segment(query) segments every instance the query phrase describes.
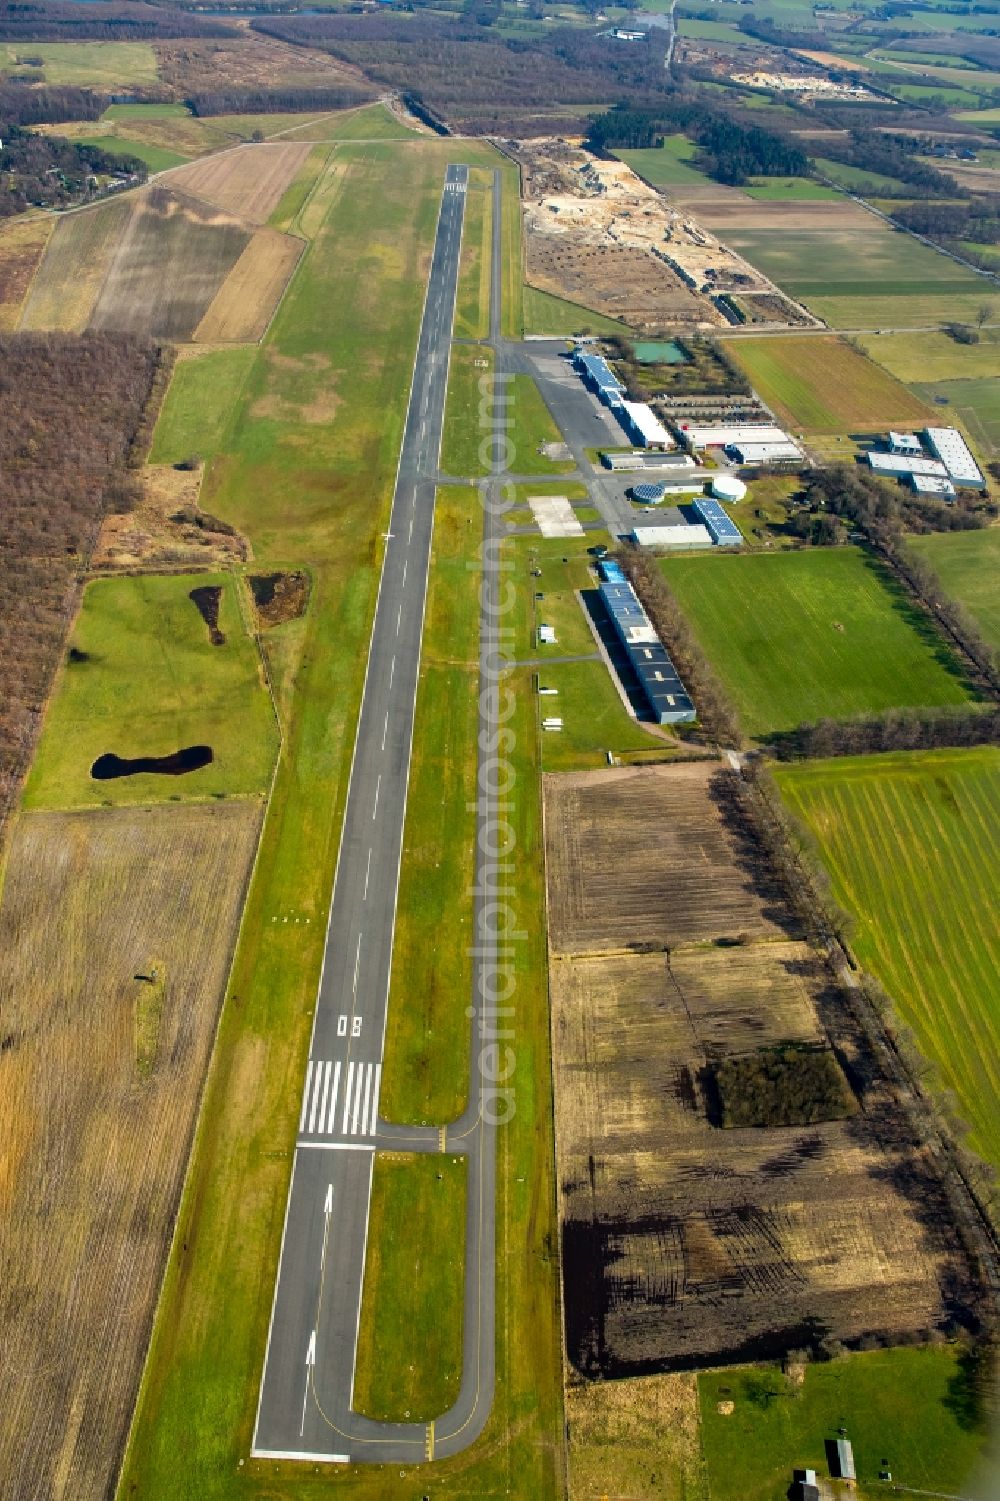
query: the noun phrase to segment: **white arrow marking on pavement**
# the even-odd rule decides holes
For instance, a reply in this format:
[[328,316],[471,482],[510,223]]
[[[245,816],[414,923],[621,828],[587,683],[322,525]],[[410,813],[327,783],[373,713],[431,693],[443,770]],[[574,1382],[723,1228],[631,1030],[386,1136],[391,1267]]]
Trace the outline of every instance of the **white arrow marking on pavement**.
[[[324,1214],[325,1218],[322,1250],[321,1257],[321,1273],[325,1267],[325,1259],[326,1255],[333,1201],[333,1187],[330,1183],[327,1190],[324,1206]],[[314,1358],[315,1335],[314,1331],[311,1346]]]
[[311,1334],[306,1357],[306,1364],[307,1374],[300,1427],[300,1438],[304,1433],[304,1426],[309,1389],[309,1372],[315,1365],[316,1334],[314,1329]]

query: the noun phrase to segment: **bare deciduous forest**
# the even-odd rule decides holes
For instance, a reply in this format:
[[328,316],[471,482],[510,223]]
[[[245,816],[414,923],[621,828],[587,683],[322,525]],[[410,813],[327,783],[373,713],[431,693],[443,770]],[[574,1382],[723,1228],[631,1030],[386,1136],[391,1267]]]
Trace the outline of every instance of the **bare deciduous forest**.
[[155,344],[118,335],[0,335],[0,470],[3,474],[3,503],[0,514],[0,696],[0,826],[9,811],[30,758],[46,700],[76,604],[80,579],[87,566],[104,516],[133,506],[135,486],[127,463],[149,402],[161,353]]

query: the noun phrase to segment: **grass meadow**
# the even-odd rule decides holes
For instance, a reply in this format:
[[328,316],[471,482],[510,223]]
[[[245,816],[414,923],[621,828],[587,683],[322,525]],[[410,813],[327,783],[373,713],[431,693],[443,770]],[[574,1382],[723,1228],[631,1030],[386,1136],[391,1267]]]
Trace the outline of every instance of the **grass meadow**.
[[858,920],[853,947],[861,964],[884,984],[942,1083],[954,1094],[960,1116],[971,1126],[970,1146],[1000,1168],[1000,1120],[995,1107],[1000,1083],[1000,937],[995,919],[995,895],[1000,879],[1000,848],[995,837],[1000,810],[1000,748],[989,748],[836,759],[780,768],[776,776],[789,807],[813,832],[832,878],[836,898]]
[[975,379],[960,379],[915,385],[914,390],[928,403],[945,403],[937,412],[938,421],[954,422],[955,412],[984,457],[995,457],[1000,450],[1000,382],[994,377],[983,376]]
[[149,459],[153,464],[178,464],[195,456],[206,462],[214,457],[223,443],[238,400],[256,355],[256,350],[251,346],[212,350],[192,349],[179,359],[156,424]]
[[934,568],[946,593],[969,611],[985,638],[996,650],[1000,652],[1000,591],[996,585],[1000,574],[1000,528],[981,531],[929,534],[910,538],[909,545]]
[[944,332],[889,334],[867,336],[860,341],[866,353],[901,381],[911,383],[967,380],[1000,376],[1000,330],[985,328],[980,331],[980,343],[973,345],[961,345]]
[[[698,1377],[702,1439],[712,1501],[786,1501],[793,1467],[813,1467],[821,1477],[830,1474],[823,1441],[837,1438],[843,1426],[852,1442],[862,1494],[872,1497],[893,1492],[877,1483],[882,1460],[888,1461],[895,1483],[926,1493],[971,1494],[986,1432],[986,1420],[974,1396],[976,1356],[961,1346],[877,1350],[806,1367],[802,1387],[794,1389],[778,1367],[746,1367],[704,1373]],[[734,1404],[731,1412],[719,1411],[726,1402]]]
[[63,43],[31,41],[17,44],[0,43],[0,75],[18,68],[26,57],[41,58],[44,80],[47,84],[103,88],[119,88],[132,84],[155,84],[158,79],[157,60],[152,46],[145,42],[104,42],[98,41]]
[[627,326],[604,315],[527,285],[524,289],[524,330],[526,334],[544,335],[555,337],[591,332],[601,333],[608,332],[627,333]]
[[[379,570],[445,165],[457,160],[504,171],[505,285],[516,299],[504,318],[520,328],[520,219],[516,171],[483,144],[425,138],[419,142],[340,143],[299,218],[310,247],[253,364],[226,436],[206,475],[202,503],[249,535],[259,567],[310,566],[312,601],[305,619],[264,638],[281,713],[283,748],[179,1218],[178,1253],[171,1258],[123,1476],[122,1495],[154,1495],[162,1501],[268,1496],[306,1501],[328,1495],[331,1478],[297,1466],[239,1462],[249,1451],[325,926]],[[518,899],[528,937],[518,948],[517,1116],[498,1141],[497,1245],[502,1284],[498,1301],[497,1396],[486,1434],[468,1453],[435,1467],[435,1498],[554,1493],[562,1428],[557,1283],[551,1245],[555,1229],[536,741],[526,706],[516,705]],[[409,1497],[413,1485],[362,1467],[337,1476],[339,1494],[360,1498]],[[464,1017],[467,993],[450,997]]]
[[[277,728],[253,644],[246,632],[233,576],[198,574],[102,579],[88,585],[71,638],[70,655],[60,671],[24,796],[25,807],[70,808],[178,799],[259,794],[266,791],[277,748]],[[147,773],[98,782],[89,775],[92,762],[108,751],[125,758],[165,755],[199,743],[213,747],[213,763],[176,777]],[[193,587],[216,584],[223,588],[218,625],[227,639],[223,646],[212,645],[204,620],[188,594]]]
[[655,187],[666,187],[695,184],[707,184],[710,180],[693,164],[698,147],[681,134],[665,137],[662,147],[648,149],[626,150],[614,153],[640,176]]
[[892,426],[923,426],[932,418],[929,409],[907,388],[843,341],[832,337],[735,339],[727,346],[763,398],[774,408],[779,419],[804,432],[830,434],[886,429]]
[[860,549],[845,547],[742,556],[710,556],[668,559],[661,565],[703,648],[738,707],[746,732],[758,738],[822,717],[846,718],[896,707],[966,703],[970,695],[957,664],[925,619],[916,613],[885,571]]
[[[457,1398],[461,1381],[466,1197],[466,1159],[459,1156],[381,1152],[375,1156],[354,1392],[356,1410],[374,1419],[401,1422],[429,1421],[445,1413]],[[420,1235],[398,1234],[399,1226],[420,1225]]]

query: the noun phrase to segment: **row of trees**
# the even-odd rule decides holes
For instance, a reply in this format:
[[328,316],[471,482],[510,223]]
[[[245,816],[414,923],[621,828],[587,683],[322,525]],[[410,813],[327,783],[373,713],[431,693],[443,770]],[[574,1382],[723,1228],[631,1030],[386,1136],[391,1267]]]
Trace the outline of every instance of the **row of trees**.
[[146,163],[125,153],[109,153],[95,146],[70,142],[58,137],[40,135],[15,126],[6,130],[0,158],[0,219],[18,214],[30,205],[66,206],[85,201],[97,192],[96,175],[127,171],[144,181],[148,173]]
[[89,90],[77,88],[48,86],[30,87],[23,84],[0,81],[0,123],[5,133],[12,127],[77,120],[96,120],[107,106],[107,100]]
[[132,508],[138,487],[127,469],[154,387],[161,352],[148,342],[117,335],[0,335],[0,472],[3,476],[0,510],[0,804],[0,825],[11,807],[30,758],[53,677],[77,601],[79,581],[88,564],[102,519],[111,512]]
[[329,87],[313,88],[285,87],[258,89],[228,87],[216,90],[193,93],[186,101],[195,115],[201,117],[229,114],[264,114],[330,111],[350,108],[371,102],[374,92],[368,88]]
[[1000,708],[993,705],[986,707],[909,708],[845,721],[826,718],[771,735],[768,748],[781,760],[811,759],[902,751],[930,750],[945,747],[969,747],[1000,742]]
[[164,39],[198,36],[234,36],[233,29],[210,18],[187,11],[126,0],[109,0],[101,5],[76,3],[72,0],[0,0],[0,40],[20,42],[97,40],[108,41]]

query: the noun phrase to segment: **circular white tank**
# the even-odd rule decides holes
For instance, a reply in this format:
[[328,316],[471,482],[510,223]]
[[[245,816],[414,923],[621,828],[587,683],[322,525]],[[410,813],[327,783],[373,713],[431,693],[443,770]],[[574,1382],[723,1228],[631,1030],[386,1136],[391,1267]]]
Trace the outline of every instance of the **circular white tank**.
[[711,491],[713,497],[721,501],[734,502],[742,500],[747,493],[747,485],[737,477],[727,474],[717,474],[712,478]]

